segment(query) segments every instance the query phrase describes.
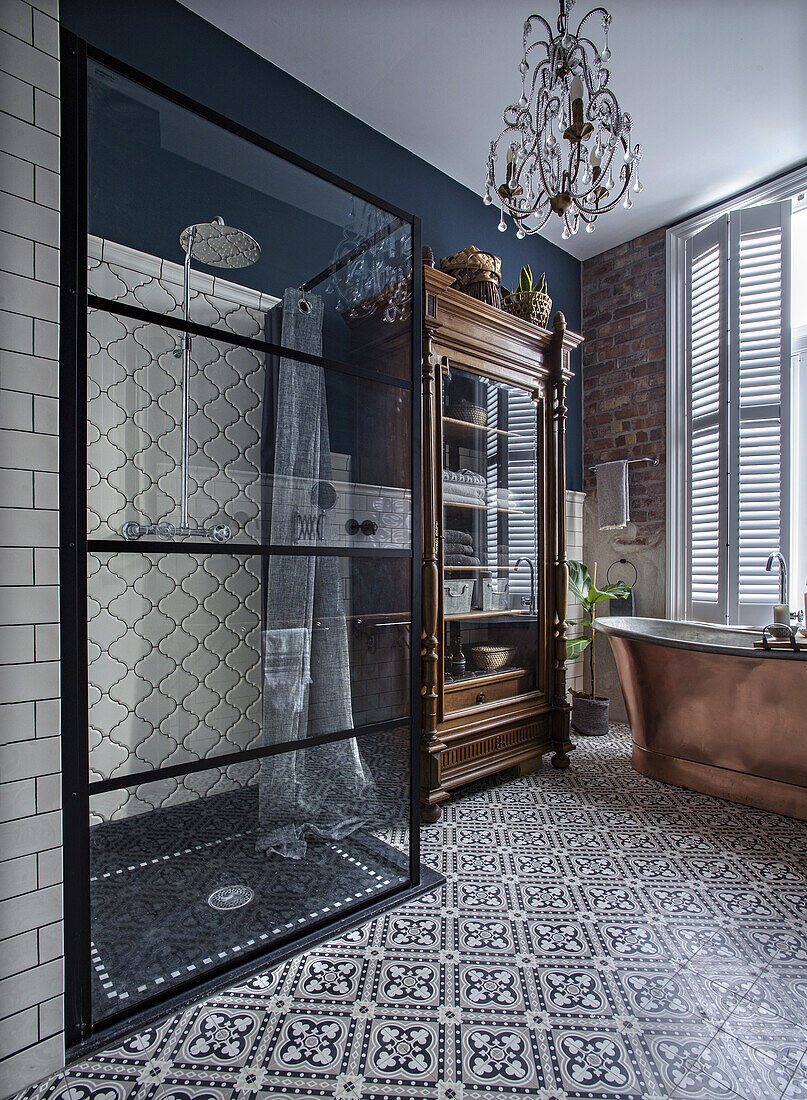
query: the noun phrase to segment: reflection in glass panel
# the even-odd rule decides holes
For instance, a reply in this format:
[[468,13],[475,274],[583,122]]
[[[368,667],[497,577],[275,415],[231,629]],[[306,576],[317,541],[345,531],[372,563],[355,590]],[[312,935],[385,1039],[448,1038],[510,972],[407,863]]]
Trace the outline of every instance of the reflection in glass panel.
[[410,560],[402,558],[330,557],[303,555],[273,557],[167,553],[95,552],[88,555],[88,620],[90,779],[96,781],[405,717],[410,714]]
[[[324,304],[322,355],[350,363],[366,340],[365,322],[371,317],[410,346],[412,250],[411,226],[392,214],[235,135],[98,64],[90,62],[88,76],[89,233],[88,272],[90,293],[223,329],[260,337],[266,298],[281,299],[286,289],[304,287],[320,295]],[[379,357],[383,370],[411,377],[411,355]]]
[[539,559],[538,424],[535,405],[528,390],[493,381],[472,373],[453,368],[443,380],[443,455],[444,675],[446,710],[459,709],[470,705],[466,688],[483,685],[487,702],[535,690],[538,661],[536,621],[541,601],[541,578],[534,566]]
[[[88,535],[92,538],[165,538],[171,541],[266,542],[293,545],[407,549],[411,542],[411,391],[199,336],[192,337],[186,374],[184,335],[153,324],[92,309],[88,313]],[[309,313],[299,313],[297,292],[288,300],[293,322],[282,305],[264,317],[265,324],[283,323],[299,346],[316,339],[322,319],[321,300],[308,295]]]
[[90,797],[93,1019],[98,1020],[221,966],[369,903],[409,881],[408,846],[410,752],[407,726],[271,757]]

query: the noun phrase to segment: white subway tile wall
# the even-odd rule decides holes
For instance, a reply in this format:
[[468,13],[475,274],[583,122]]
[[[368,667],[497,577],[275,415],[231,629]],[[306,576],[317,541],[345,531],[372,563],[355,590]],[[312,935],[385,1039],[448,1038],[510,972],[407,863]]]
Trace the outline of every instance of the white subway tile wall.
[[57,405],[58,379],[59,113],[58,12],[55,0],[2,0],[0,7],[0,1096],[6,1096],[59,1068],[64,1062],[60,733],[59,700],[58,505]]
[[[583,560],[583,508],[585,493],[567,490],[566,499],[567,525],[567,560]],[[584,688],[583,679],[583,657],[567,665],[567,689],[581,692]],[[578,623],[581,615],[579,602],[570,596],[567,618],[569,625],[569,636],[579,633]]]

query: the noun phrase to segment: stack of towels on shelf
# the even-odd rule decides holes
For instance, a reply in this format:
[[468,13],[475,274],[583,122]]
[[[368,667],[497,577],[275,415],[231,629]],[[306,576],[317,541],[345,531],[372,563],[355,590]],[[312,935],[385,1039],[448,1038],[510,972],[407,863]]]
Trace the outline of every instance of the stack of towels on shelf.
[[455,566],[476,566],[481,564],[480,560],[474,555],[474,549],[471,535],[461,530],[446,529],[444,536],[444,564]]
[[443,486],[443,496],[446,503],[462,504],[485,505],[486,482],[484,477],[468,469],[457,471],[444,469]]

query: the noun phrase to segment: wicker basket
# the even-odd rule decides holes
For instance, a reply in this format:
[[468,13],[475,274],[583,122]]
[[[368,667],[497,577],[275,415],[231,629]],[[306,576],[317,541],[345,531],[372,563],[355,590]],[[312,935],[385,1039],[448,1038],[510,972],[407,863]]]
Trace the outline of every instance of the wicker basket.
[[505,668],[514,662],[517,652],[517,647],[502,645],[479,645],[471,647],[471,657],[476,668],[483,671],[494,672]]
[[487,421],[487,413],[484,407],[474,405],[469,402],[460,402],[455,405],[447,407],[446,414],[451,419],[459,420],[484,427]]
[[552,306],[552,299],[547,295],[531,291],[527,292],[516,292],[509,296],[506,303],[506,310],[521,319],[542,327],[547,328]]
[[501,260],[492,254],[481,250],[472,245],[453,255],[440,259],[440,269],[454,276],[458,289],[497,308],[501,308],[499,287],[501,279]]

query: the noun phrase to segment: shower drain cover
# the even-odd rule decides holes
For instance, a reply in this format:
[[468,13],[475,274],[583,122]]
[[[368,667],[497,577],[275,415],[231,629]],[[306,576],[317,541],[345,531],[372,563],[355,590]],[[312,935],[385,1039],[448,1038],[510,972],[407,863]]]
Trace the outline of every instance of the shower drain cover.
[[222,887],[214,891],[208,898],[208,905],[215,909],[225,911],[239,908],[254,900],[254,891],[245,885],[231,885]]

